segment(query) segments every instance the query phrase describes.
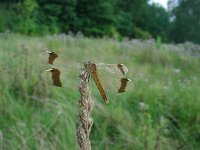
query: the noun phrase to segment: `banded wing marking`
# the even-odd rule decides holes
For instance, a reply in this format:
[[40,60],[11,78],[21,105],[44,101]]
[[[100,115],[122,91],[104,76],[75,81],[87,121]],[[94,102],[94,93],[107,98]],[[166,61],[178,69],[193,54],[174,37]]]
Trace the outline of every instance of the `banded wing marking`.
[[51,73],[51,77],[53,82],[53,85],[57,86],[62,87],[62,85],[60,77],[60,71],[58,69],[52,68],[50,69],[44,70]]

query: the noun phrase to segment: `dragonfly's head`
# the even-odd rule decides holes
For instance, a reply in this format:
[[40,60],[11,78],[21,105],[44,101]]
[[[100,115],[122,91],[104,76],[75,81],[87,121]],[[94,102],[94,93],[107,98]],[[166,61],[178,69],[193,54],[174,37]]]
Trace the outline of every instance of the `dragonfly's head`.
[[91,64],[91,61],[84,61],[84,66],[87,70],[88,66]]
[[94,71],[96,71],[96,65],[90,61],[85,61],[84,64],[85,69],[91,72]]

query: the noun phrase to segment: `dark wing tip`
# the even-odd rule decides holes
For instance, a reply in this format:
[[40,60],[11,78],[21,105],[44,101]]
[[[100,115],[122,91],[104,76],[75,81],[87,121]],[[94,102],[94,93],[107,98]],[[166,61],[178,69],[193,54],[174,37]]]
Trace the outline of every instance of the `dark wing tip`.
[[123,64],[118,64],[117,66],[120,71],[123,75],[126,75],[128,71],[128,68]]
[[122,93],[125,92],[127,85],[128,81],[129,81],[133,82],[129,79],[127,78],[122,78],[121,81],[121,85],[119,89],[118,88],[118,93]]
[[60,71],[57,69],[53,68],[51,69],[45,70],[51,72],[52,74],[53,85],[60,87],[62,87],[62,84],[60,80]]
[[47,53],[48,55],[48,59],[47,57],[48,61],[47,59],[48,63],[49,64],[53,65],[54,60],[59,56],[54,52],[47,50],[46,50],[42,53]]
[[59,56],[55,53],[53,52],[52,52],[50,53],[49,54],[48,63],[52,65],[53,65],[54,60]]

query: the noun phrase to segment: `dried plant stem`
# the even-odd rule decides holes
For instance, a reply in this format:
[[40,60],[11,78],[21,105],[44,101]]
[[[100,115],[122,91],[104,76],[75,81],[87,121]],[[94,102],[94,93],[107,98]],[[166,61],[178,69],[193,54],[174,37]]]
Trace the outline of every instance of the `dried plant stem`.
[[92,101],[89,87],[88,82],[88,74],[85,70],[84,72],[80,73],[80,82],[78,88],[80,92],[80,99],[78,104],[79,108],[78,119],[77,139],[81,150],[91,150],[91,145],[89,137],[91,129],[93,122],[92,118],[91,118],[90,114],[92,110],[93,105],[93,101]]

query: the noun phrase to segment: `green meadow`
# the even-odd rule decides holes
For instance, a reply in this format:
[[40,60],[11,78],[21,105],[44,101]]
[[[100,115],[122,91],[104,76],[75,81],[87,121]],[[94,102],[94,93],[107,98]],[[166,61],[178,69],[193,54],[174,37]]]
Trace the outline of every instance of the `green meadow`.
[[41,37],[32,37],[9,33],[0,33],[0,150],[74,150],[79,148],[76,139],[77,118],[78,110],[77,103],[80,97],[77,87],[79,80],[78,76],[79,72],[74,70],[70,72],[74,75],[66,78],[65,81],[70,83],[68,88],[60,88],[49,86],[45,83],[41,74],[47,69],[40,59],[40,53],[46,48],[52,50],[70,58],[80,61],[90,60],[96,63],[102,62],[107,63],[123,63],[129,68],[128,77],[135,83],[126,93],[120,94],[107,91],[110,103],[105,105],[96,87],[91,84],[91,91],[92,97],[95,103],[92,113],[92,117],[94,121],[90,136],[91,144],[93,150],[192,150],[198,150],[200,146],[200,50],[196,49],[192,44],[172,45],[174,44],[164,44],[151,40],[145,41],[124,39],[120,41],[108,38],[99,39],[91,38],[87,38],[80,34],[76,36],[63,34]]

